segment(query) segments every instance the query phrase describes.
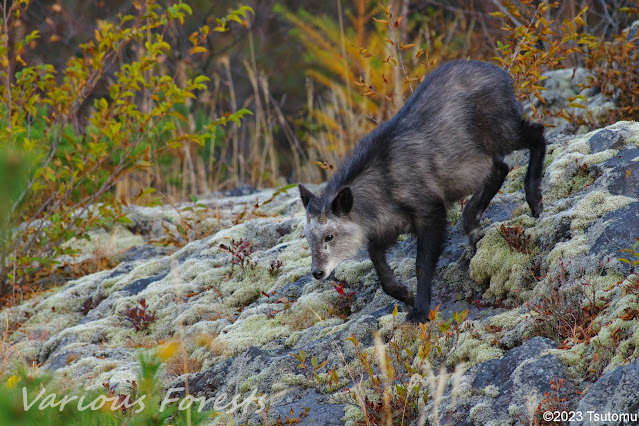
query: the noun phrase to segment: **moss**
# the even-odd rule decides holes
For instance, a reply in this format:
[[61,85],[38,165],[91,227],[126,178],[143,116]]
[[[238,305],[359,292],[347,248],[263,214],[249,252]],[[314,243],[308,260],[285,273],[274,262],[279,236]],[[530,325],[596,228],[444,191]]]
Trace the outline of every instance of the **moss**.
[[497,386],[493,385],[488,385],[482,390],[483,394],[492,398],[497,398],[500,394],[499,389]]
[[338,281],[344,281],[348,283],[358,283],[366,280],[370,280],[371,274],[375,273],[371,259],[365,259],[363,260],[347,260],[340,263],[335,269],[335,276]]
[[639,123],[630,121],[620,121],[618,122],[606,127],[606,129],[615,130],[619,130],[623,132],[624,139],[623,140],[623,148],[629,148],[633,146],[639,147]]
[[491,326],[500,328],[503,330],[510,330],[514,329],[523,321],[525,321],[528,315],[526,314],[525,309],[512,309],[502,313],[493,316],[487,319],[487,321]]
[[621,196],[614,196],[602,191],[592,191],[580,200],[576,206],[572,215],[571,230],[574,233],[584,230],[598,218],[612,211],[617,210],[635,201],[635,200],[629,197]]
[[491,407],[487,402],[482,402],[472,407],[469,412],[470,420],[475,424],[481,424],[486,425],[490,424],[491,419],[494,415]]
[[463,363],[467,363],[469,367],[494,359],[501,358],[504,354],[502,350],[491,345],[492,336],[487,333],[483,324],[472,321],[468,321],[469,326],[473,328],[473,332],[467,331],[460,333],[459,339],[456,347],[446,355],[445,363],[449,368],[453,368],[458,364]]
[[552,250],[546,255],[546,261],[548,265],[556,265],[564,259],[574,259],[588,252],[592,243],[584,234],[574,236],[574,237],[567,241],[556,243]]
[[363,412],[359,406],[353,405],[346,405],[344,409],[345,414],[342,420],[345,426],[355,426],[360,424],[365,421],[365,417]]
[[[145,240],[142,236],[134,234],[124,227],[117,225],[108,231],[101,229],[88,232],[89,239],[82,238],[78,239],[74,238],[64,243],[63,247],[69,247],[81,254],[75,258],[76,262],[89,258],[97,254],[106,257],[114,257],[124,252],[132,247],[145,244]],[[70,260],[72,258],[62,257],[60,261]]]
[[561,153],[563,151],[563,147],[561,145],[557,144],[550,144],[549,146],[548,144],[544,163],[544,169],[548,168],[555,160]]
[[246,318],[226,327],[222,332],[220,338],[229,349],[231,353],[237,354],[249,347],[249,346],[262,345],[277,338],[286,337],[290,334],[290,330],[288,326],[282,324],[278,321],[272,319],[268,319],[266,315],[262,314],[258,314]]
[[527,172],[527,166],[519,166],[513,168],[508,174],[504,185],[501,190],[505,193],[511,193],[519,191],[524,189],[524,179]]
[[529,271],[534,254],[519,253],[512,251],[508,244],[502,235],[500,230],[495,227],[489,229],[483,239],[478,242],[477,252],[470,262],[470,277],[478,283],[489,284],[488,290],[484,293],[484,297],[493,298],[502,298],[512,295],[517,295],[523,291],[522,284]]

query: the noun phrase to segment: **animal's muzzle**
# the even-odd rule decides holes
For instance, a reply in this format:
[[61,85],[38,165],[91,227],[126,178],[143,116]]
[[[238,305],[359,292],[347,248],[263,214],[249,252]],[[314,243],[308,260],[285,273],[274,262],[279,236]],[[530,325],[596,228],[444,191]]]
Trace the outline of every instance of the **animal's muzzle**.
[[312,275],[318,280],[322,279],[323,275],[324,277],[324,272],[322,271],[318,271],[314,270],[313,272],[312,270]]

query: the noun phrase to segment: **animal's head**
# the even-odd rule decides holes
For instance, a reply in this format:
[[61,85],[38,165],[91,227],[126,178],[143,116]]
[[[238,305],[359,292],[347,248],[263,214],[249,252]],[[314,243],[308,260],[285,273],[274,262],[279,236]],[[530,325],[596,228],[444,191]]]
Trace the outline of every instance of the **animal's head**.
[[318,280],[326,278],[340,262],[357,254],[364,241],[364,233],[362,227],[354,221],[350,213],[353,206],[353,195],[349,187],[342,188],[334,197],[326,198],[316,196],[300,183],[299,188],[301,198],[306,209],[307,219],[304,230],[312,254],[312,274]]

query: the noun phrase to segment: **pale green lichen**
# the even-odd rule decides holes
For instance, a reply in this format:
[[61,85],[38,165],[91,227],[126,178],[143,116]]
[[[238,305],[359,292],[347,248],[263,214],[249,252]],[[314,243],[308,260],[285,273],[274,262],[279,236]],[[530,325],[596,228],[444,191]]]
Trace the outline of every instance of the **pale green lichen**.
[[470,262],[470,277],[478,283],[489,284],[484,296],[494,298],[502,298],[512,295],[519,296],[524,289],[522,285],[525,278],[529,272],[531,261],[535,254],[519,253],[511,249],[499,229],[495,228],[490,228],[482,240],[478,242],[477,252]]
[[69,256],[65,256],[59,259],[61,261],[73,261],[78,262],[89,258],[98,254],[103,257],[114,257],[124,252],[132,247],[146,244],[144,239],[141,235],[136,235],[121,225],[116,225],[107,232],[102,229],[90,231],[86,234],[88,238],[74,238],[62,244],[63,247],[72,249],[81,254],[73,258]]
[[500,348],[490,345],[493,338],[485,329],[485,327],[481,322],[475,321],[467,320],[464,327],[454,348],[448,352],[445,361],[446,366],[453,369],[457,364],[466,363],[469,367],[494,359],[501,358],[504,353]]
[[499,388],[496,386],[491,384],[483,388],[482,393],[483,391],[483,394],[492,398],[496,398],[500,395]]
[[608,213],[619,209],[631,203],[637,201],[629,197],[623,196],[614,196],[602,191],[591,191],[577,203],[572,214],[571,231],[576,233],[584,230],[598,218]]
[[474,406],[470,409],[469,414],[470,420],[476,424],[488,425],[491,421],[491,419],[494,415],[491,406],[487,402],[483,402]]
[[366,419],[362,410],[359,406],[353,405],[345,405],[344,410],[345,414],[342,420],[345,426],[354,426],[358,425]]
[[347,260],[340,263],[335,269],[335,276],[338,281],[344,281],[348,283],[356,283],[367,279],[375,273],[373,267],[371,259],[365,259],[361,261],[353,260]]
[[287,325],[283,325],[278,321],[269,318],[263,314],[258,314],[246,318],[224,328],[219,340],[223,341],[231,353],[239,353],[250,346],[261,345],[280,337],[286,337],[290,334],[290,330]]
[[505,182],[501,190],[505,193],[512,193],[524,189],[524,179],[527,172],[528,166],[520,166],[518,167],[514,167],[508,174]]

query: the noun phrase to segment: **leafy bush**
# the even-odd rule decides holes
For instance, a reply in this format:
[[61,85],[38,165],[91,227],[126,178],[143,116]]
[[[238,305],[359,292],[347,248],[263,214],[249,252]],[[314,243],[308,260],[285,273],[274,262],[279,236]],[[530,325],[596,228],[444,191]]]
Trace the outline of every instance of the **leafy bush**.
[[[600,88],[603,98],[614,100],[617,108],[606,111],[606,121],[592,123],[596,128],[622,120],[639,121],[639,26],[633,26],[616,35],[610,40],[605,40],[601,36],[586,59],[586,67],[592,72],[594,77],[587,86]],[[590,120],[596,120],[592,116]]]
[[[516,4],[509,1],[503,1],[504,10],[491,14],[504,20],[503,30],[506,37],[506,43],[497,42],[499,55],[496,59],[513,77],[515,89],[520,100],[528,100],[537,119],[540,115],[532,101],[533,96],[542,103],[546,103],[541,92],[545,89],[541,83],[546,78],[541,74],[545,71],[557,68],[565,60],[572,55],[584,53],[584,46],[589,47],[596,46],[596,38],[581,30],[586,24],[583,18],[589,9],[585,6],[574,18],[565,20],[558,27],[552,19],[547,18],[550,10],[559,7],[559,2],[551,3],[545,1],[537,3],[530,0],[522,0]],[[572,121],[564,109],[560,111],[545,111],[552,116],[558,116]],[[570,106],[583,106],[574,101]]]
[[[64,69],[56,70],[51,64],[27,65],[22,57],[30,45],[38,41],[38,30],[12,44],[8,28],[17,25],[30,1],[26,0],[2,6],[3,19],[0,42],[0,81],[5,82],[0,99],[0,147],[4,152],[25,151],[32,159],[23,188],[10,199],[8,217],[3,221],[5,238],[0,255],[0,296],[34,282],[57,266],[60,256],[76,254],[70,240],[88,237],[88,231],[100,227],[106,228],[118,222],[129,222],[125,215],[124,204],[110,191],[113,186],[131,173],[151,167],[152,152],[181,146],[187,143],[203,145],[215,136],[216,127],[241,120],[248,111],[243,109],[209,123],[196,133],[181,125],[186,119],[178,110],[207,86],[208,77],[198,75],[184,80],[158,72],[158,66],[172,47],[165,41],[165,34],[170,28],[179,27],[192,12],[188,5],[180,1],[164,8],[155,0],[133,3],[136,14],[120,15],[116,22],[100,21],[94,38],[80,46],[80,54],[69,59]],[[209,32],[223,32],[230,21],[241,22],[251,8],[243,7],[220,19],[213,28],[205,25],[189,37],[191,47],[186,54],[197,55],[208,51],[202,44]],[[84,126],[80,125],[80,109],[97,87],[108,80],[108,96],[95,99]],[[15,61],[8,60],[12,49],[15,53]]]

